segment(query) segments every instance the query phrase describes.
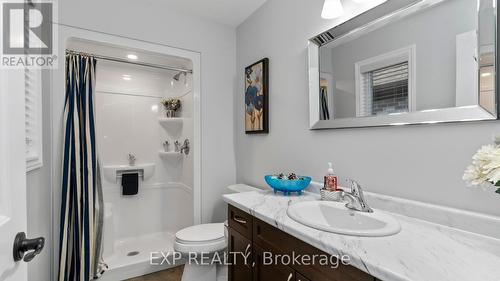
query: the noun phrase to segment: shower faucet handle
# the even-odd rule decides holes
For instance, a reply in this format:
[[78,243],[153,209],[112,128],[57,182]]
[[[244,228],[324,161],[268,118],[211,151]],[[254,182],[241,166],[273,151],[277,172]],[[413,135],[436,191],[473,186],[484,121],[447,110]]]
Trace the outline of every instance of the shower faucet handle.
[[180,152],[186,154],[184,155],[188,155],[190,151],[190,144],[189,139],[185,139],[184,144],[181,146],[180,151]]

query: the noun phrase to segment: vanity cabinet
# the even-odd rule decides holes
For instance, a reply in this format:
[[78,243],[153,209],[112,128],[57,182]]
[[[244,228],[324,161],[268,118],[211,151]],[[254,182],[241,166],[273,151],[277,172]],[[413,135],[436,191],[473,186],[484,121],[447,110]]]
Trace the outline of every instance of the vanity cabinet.
[[296,273],[296,279],[294,280],[299,281],[311,281],[300,274],[298,273]]
[[[292,236],[265,222],[264,222],[233,206],[229,205],[228,210],[229,240],[229,251],[247,253],[248,257],[246,264],[242,254],[230,255],[229,281],[244,281],[248,280],[261,281],[377,281],[374,277],[354,267],[340,264],[337,268],[333,268],[329,265],[321,265],[317,263],[312,265],[296,264],[275,258],[280,255],[297,256],[309,256],[330,255]],[[269,263],[271,257],[275,262]]]
[[[228,273],[230,277],[230,280],[248,281],[252,281],[253,267],[252,269],[251,263],[245,263],[245,258],[241,255],[229,255],[229,261],[231,265],[228,268]],[[252,250],[252,241],[245,237],[237,231],[229,227],[228,236],[228,247],[231,251],[245,253]],[[249,256],[247,261],[252,262],[254,257],[252,252],[251,251]]]
[[253,273],[253,281],[268,280],[272,280],[295,281],[296,273],[294,269],[288,266],[281,264],[264,265],[264,250],[260,247],[254,243],[253,246],[253,256],[254,260]]

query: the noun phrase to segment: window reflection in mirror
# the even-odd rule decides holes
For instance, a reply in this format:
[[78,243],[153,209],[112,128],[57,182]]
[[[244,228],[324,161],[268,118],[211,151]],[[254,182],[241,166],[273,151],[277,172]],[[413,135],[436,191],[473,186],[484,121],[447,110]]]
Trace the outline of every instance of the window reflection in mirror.
[[479,7],[479,19],[478,23],[479,27],[479,42],[478,40],[479,50],[479,104],[490,113],[495,114],[496,112],[495,87],[496,74],[495,71],[495,39],[496,19],[490,15],[495,13],[495,7],[491,4],[497,1],[484,0],[480,0]]

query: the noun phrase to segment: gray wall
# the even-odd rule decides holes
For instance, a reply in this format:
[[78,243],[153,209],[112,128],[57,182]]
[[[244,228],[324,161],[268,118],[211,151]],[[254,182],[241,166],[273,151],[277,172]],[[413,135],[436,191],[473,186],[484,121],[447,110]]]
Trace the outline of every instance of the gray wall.
[[[500,197],[491,190],[468,188],[461,178],[465,168],[471,161],[471,156],[481,145],[491,143],[493,135],[500,132],[499,122],[485,122],[397,127],[311,131],[309,127],[307,56],[307,40],[318,33],[328,29],[336,23],[344,21],[354,14],[352,4],[344,1],[346,14],[342,19],[328,21],[320,18],[323,0],[297,1],[292,5],[286,0],[269,0],[237,29],[237,69],[239,85],[235,94],[235,130],[237,173],[237,181],[264,187],[263,175],[279,171],[294,171],[301,174],[310,175],[317,181],[321,180],[327,169],[326,162],[332,161],[336,172],[342,181],[347,177],[352,177],[360,181],[367,190],[384,194],[496,215],[500,215],[499,201]],[[243,92],[244,86],[243,67],[263,57],[270,58],[270,133],[266,135],[244,135]]]
[[[331,71],[338,86],[334,91],[335,117],[339,118],[356,117],[355,86],[355,74],[354,67],[355,63],[383,54],[412,45],[416,45],[416,109],[418,110],[454,107],[456,98],[456,35],[477,29],[476,1],[466,0],[454,0],[444,2],[379,29],[347,43],[331,48],[327,45],[321,48],[321,53],[332,52],[331,58],[322,59],[321,67]],[[328,68],[325,64],[331,64]]]
[[44,250],[33,261],[28,264],[28,280],[39,280],[41,281],[50,280],[52,266],[51,265],[53,247],[52,238],[52,200],[51,177],[51,169],[52,165],[51,156],[51,147],[52,139],[50,126],[51,126],[50,118],[51,112],[49,74],[45,69],[42,73],[42,107],[43,129],[43,167],[31,171],[27,173],[27,214],[28,218],[27,225],[27,232],[28,238],[33,238],[42,236],[46,238]]

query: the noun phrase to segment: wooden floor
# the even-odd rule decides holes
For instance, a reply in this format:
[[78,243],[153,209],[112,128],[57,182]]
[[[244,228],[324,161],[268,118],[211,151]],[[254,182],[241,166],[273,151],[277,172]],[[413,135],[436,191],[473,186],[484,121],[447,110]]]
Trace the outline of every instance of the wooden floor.
[[182,274],[183,270],[183,266],[178,266],[180,267],[177,267],[162,271],[147,275],[126,280],[127,281],[181,281]]

